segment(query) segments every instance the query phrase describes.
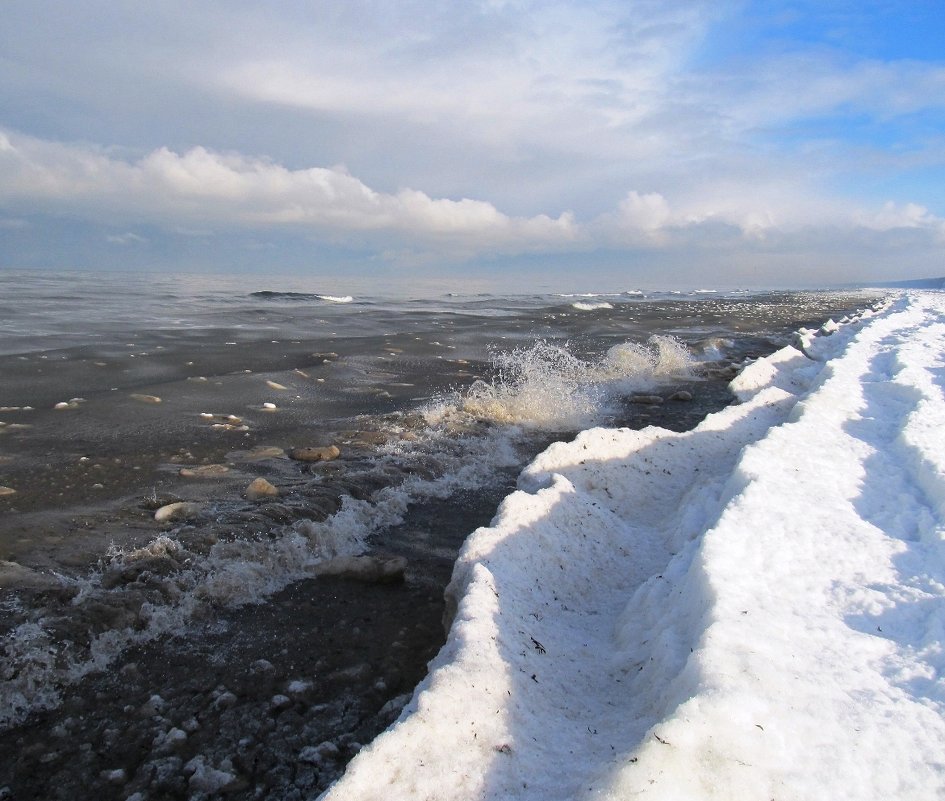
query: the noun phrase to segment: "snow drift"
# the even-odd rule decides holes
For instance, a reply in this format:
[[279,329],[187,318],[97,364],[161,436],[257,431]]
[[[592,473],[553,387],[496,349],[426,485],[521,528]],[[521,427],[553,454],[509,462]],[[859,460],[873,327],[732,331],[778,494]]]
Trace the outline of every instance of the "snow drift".
[[740,402],[708,418],[693,431],[591,429],[542,453],[525,471],[490,526],[472,533],[459,556],[448,592],[454,616],[446,644],[396,724],[359,755],[325,798],[341,799],[710,799],[939,799],[945,791],[945,440],[945,294],[913,293],[850,320],[799,333],[796,345],[748,366],[732,384]]

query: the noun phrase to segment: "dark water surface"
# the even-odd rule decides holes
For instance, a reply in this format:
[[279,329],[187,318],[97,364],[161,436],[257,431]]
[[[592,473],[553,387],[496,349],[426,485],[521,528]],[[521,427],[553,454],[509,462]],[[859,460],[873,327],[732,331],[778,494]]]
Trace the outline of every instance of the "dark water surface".
[[[592,425],[689,427],[730,401],[725,385],[736,364],[787,344],[794,330],[841,316],[876,299],[864,293],[663,293],[574,296],[446,295],[435,286],[407,294],[351,284],[314,287],[300,281],[234,286],[209,278],[21,274],[0,274],[0,487],[0,631],[4,636],[0,699],[0,798],[309,798],[329,784],[359,747],[392,721],[441,643],[442,592],[460,544],[476,526],[487,524],[524,464],[548,443]],[[339,457],[318,463],[292,459],[292,448],[336,445]],[[330,575],[364,554],[393,574]],[[266,478],[279,494],[253,500],[245,492],[255,478]],[[155,510],[176,501],[191,504],[185,515],[159,523]],[[643,394],[667,398],[683,389],[692,400],[641,403]]]

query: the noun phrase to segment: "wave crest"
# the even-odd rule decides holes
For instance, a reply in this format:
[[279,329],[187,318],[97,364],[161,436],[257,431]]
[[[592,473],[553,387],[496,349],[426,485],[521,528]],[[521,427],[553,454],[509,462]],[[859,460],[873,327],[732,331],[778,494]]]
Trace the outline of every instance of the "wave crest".
[[649,387],[660,381],[691,376],[693,359],[684,343],[672,337],[653,336],[644,344],[628,342],[613,346],[598,361],[583,361],[565,347],[540,341],[531,346],[493,355],[496,376],[490,381],[478,380],[462,393],[456,393],[427,408],[424,413],[430,423],[445,422],[456,423],[458,418],[470,418],[492,422],[553,430],[575,429],[593,425],[605,415],[611,403],[620,395]]

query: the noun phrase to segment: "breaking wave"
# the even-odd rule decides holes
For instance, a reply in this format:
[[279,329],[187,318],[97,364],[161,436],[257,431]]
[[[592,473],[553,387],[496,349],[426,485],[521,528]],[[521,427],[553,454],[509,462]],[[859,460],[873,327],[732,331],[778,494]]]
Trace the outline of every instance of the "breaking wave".
[[250,297],[258,298],[268,300],[298,301],[307,300],[318,300],[336,303],[352,303],[354,299],[351,295],[341,296],[336,296],[314,293],[309,293],[286,291],[261,290],[250,293]]
[[[426,429],[413,441],[403,441],[381,449],[371,469],[348,473],[348,481],[374,490],[342,495],[339,509],[323,520],[302,519],[288,525],[273,525],[267,533],[240,533],[238,527],[218,541],[219,529],[186,526],[166,532],[140,548],[109,550],[97,570],[81,578],[58,576],[61,591],[70,598],[64,607],[37,610],[7,634],[0,652],[0,729],[19,723],[33,711],[58,707],[65,689],[92,672],[103,670],[128,648],[165,636],[185,633],[193,622],[203,620],[209,608],[260,602],[294,582],[318,574],[336,560],[365,553],[369,536],[401,522],[410,505],[427,498],[446,498],[456,491],[485,486],[495,479],[497,469],[520,463],[513,439],[501,431],[487,431],[471,437],[443,437],[443,430]],[[225,510],[217,509],[214,516],[225,517]]]
[[496,376],[490,381],[478,380],[462,393],[456,393],[429,406],[423,413],[433,423],[464,416],[496,423],[552,430],[577,429],[593,425],[604,416],[617,396],[645,389],[660,381],[690,376],[694,361],[686,346],[674,337],[652,336],[646,345],[627,342],[612,347],[598,361],[583,361],[565,347],[540,341],[529,347],[496,354],[494,358]]
[[[22,721],[31,711],[57,707],[65,688],[93,672],[103,670],[127,648],[164,636],[184,633],[212,607],[256,603],[296,581],[318,574],[329,562],[365,553],[370,536],[402,522],[410,505],[427,498],[447,498],[454,492],[488,486],[501,468],[521,464],[518,443],[527,430],[574,431],[600,421],[616,396],[689,374],[692,359],[684,344],[673,338],[654,336],[645,344],[624,343],[610,348],[600,359],[587,361],[576,356],[566,347],[540,341],[530,347],[494,354],[494,377],[434,402],[416,414],[392,417],[386,424],[391,444],[380,447],[369,466],[346,471],[341,499],[323,520],[303,519],[273,525],[264,533],[243,524],[222,505],[211,510],[214,523],[170,529],[142,547],[108,551],[95,571],[81,578],[58,577],[63,604],[28,611],[6,637],[0,655],[0,729]],[[324,489],[316,479],[312,493]]]

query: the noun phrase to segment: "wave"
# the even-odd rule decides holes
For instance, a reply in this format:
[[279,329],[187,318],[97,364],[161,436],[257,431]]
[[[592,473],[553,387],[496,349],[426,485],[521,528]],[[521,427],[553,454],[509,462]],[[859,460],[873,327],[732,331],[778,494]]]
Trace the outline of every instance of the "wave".
[[[258,533],[239,516],[239,508],[220,502],[209,506],[203,524],[173,528],[142,547],[107,552],[97,570],[79,578],[57,577],[66,601],[35,612],[10,631],[0,652],[0,728],[20,722],[33,710],[56,708],[66,687],[107,666],[129,647],[184,632],[211,607],[257,603],[295,581],[317,574],[330,560],[363,554],[371,534],[401,523],[410,506],[426,498],[446,498],[456,492],[485,487],[506,467],[520,464],[517,444],[530,430],[577,430],[602,419],[617,395],[688,373],[693,359],[681,341],[653,336],[647,344],[624,343],[613,347],[597,360],[581,360],[566,348],[541,341],[528,348],[493,354],[495,376],[426,406],[419,415],[391,416],[383,425],[393,443],[380,448],[366,468],[348,468],[331,513],[322,520],[301,519]],[[325,487],[320,480],[308,488],[296,487],[304,507],[325,508]]]
[[353,302],[353,296],[336,296],[314,293],[310,293],[283,291],[262,290],[250,293],[250,297],[258,298],[268,300],[286,300],[290,301],[315,300],[319,300],[337,303],[348,303]]
[[579,429],[593,424],[606,416],[616,398],[631,392],[648,388],[661,381],[690,376],[694,361],[685,345],[674,337],[652,336],[646,345],[628,342],[613,346],[598,361],[585,361],[572,354],[567,347],[540,341],[529,347],[496,354],[493,358],[497,376],[490,382],[478,380],[462,393],[455,393],[428,406],[423,413],[430,422],[469,419],[551,430]]
[[[19,723],[34,711],[57,708],[66,688],[93,672],[103,670],[129,648],[166,636],[186,633],[194,621],[204,619],[208,608],[258,603],[296,581],[320,574],[332,561],[365,553],[371,534],[401,524],[409,507],[419,502],[486,487],[506,468],[521,463],[516,444],[523,431],[482,425],[468,416],[459,427],[454,420],[426,420],[423,415],[393,414],[380,425],[392,443],[381,447],[366,467],[346,470],[334,511],[322,520],[304,519],[273,527],[261,534],[241,520],[238,509],[221,502],[208,505],[203,521],[165,531],[143,547],[108,550],[98,567],[82,577],[54,576],[64,603],[37,610],[9,631],[0,648],[0,730]],[[311,496],[311,514],[325,507],[325,482],[320,478],[308,488],[297,486],[296,494]]]
[[[9,631],[0,650],[0,730],[18,723],[33,711],[57,708],[66,688],[89,674],[104,669],[130,647],[186,632],[195,620],[204,619],[208,608],[258,603],[292,583],[330,569],[331,561],[365,553],[370,535],[401,523],[409,507],[418,502],[487,486],[506,467],[520,463],[513,432],[481,429],[477,435],[458,436],[452,428],[430,426],[410,433],[417,438],[382,447],[371,467],[346,473],[345,484],[362,488],[340,497],[340,508],[323,520],[304,519],[257,533],[226,524],[228,510],[221,504],[212,513],[227,531],[221,536],[219,526],[184,525],[164,533],[140,548],[110,549],[97,569],[80,578],[57,576],[60,591],[71,597],[64,607],[42,610]],[[388,424],[392,438],[410,428],[395,416]]]
[[[915,768],[916,743],[924,765],[939,759],[928,729],[942,730],[941,721],[930,712],[929,679],[911,691],[916,676],[935,677],[935,663],[915,658],[915,640],[882,639],[883,651],[870,639],[875,624],[929,619],[927,609],[907,618],[863,597],[861,575],[870,557],[849,561],[850,503],[830,506],[840,526],[811,526],[809,498],[821,492],[821,472],[807,470],[808,494],[779,492],[799,453],[808,453],[845,420],[836,417],[837,389],[824,391],[819,372],[832,372],[834,385],[863,378],[868,359],[861,353],[829,371],[794,348],[785,348],[741,373],[742,400],[685,432],[597,428],[550,446],[527,467],[489,526],[476,529],[464,543],[446,591],[448,639],[395,725],[358,754],[324,799],[368,799],[384,786],[388,797],[440,797],[506,797],[529,780],[522,798],[626,797],[651,791],[658,798],[707,797],[698,787],[722,788],[716,797],[733,797],[729,788],[783,784],[784,771],[762,758],[771,751],[767,731],[803,728],[810,736],[794,738],[805,747],[823,730],[824,717],[808,714],[809,704],[792,717],[776,701],[786,687],[802,686],[808,699],[822,699],[881,734],[890,721],[890,697],[909,737],[897,764],[905,777]],[[806,333],[819,359],[842,353],[861,327],[851,325],[846,335]],[[841,763],[848,773],[835,783],[840,793],[863,772],[863,761],[851,756]],[[833,642],[840,636],[857,661],[849,670],[839,670]],[[876,567],[877,590],[903,592],[883,562]],[[842,720],[833,727],[855,747],[859,730]],[[777,569],[787,586],[773,600],[769,573]],[[743,711],[742,730],[756,729],[732,744],[732,723]],[[785,559],[785,530],[801,545]],[[826,555],[842,567],[817,571],[817,562]],[[903,553],[896,532],[880,547]],[[863,541],[881,530],[864,520]],[[799,765],[819,747],[814,744],[792,761]],[[888,328],[862,343],[876,347]],[[847,483],[841,482],[834,495],[846,500]],[[827,771],[838,761],[829,754],[822,761]],[[639,346],[622,352],[633,364]],[[826,438],[840,452],[843,438]],[[680,352],[667,345],[670,364]],[[888,775],[881,759],[874,775]]]
[[722,359],[727,351],[735,346],[734,340],[728,337],[718,336],[713,336],[700,341],[697,345],[702,354],[704,359],[708,361],[717,361]]
[[277,300],[307,300],[318,299],[319,296],[313,293],[288,292],[265,290],[251,292],[249,297]]
[[609,297],[618,297],[622,294],[627,294],[625,293],[559,293],[555,295],[555,297],[570,298],[586,298]]
[[611,303],[604,301],[580,301],[572,304],[572,308],[582,311],[590,311],[608,309],[613,309],[613,305]]

